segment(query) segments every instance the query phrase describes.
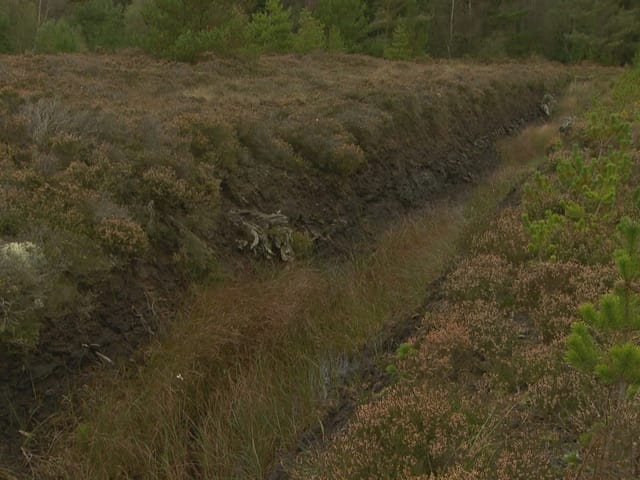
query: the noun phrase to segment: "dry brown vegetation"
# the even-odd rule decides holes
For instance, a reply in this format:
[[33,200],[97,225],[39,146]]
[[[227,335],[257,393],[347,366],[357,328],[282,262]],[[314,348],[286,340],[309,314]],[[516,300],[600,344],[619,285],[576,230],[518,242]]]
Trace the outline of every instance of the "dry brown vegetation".
[[[192,67],[127,54],[2,57],[0,101],[0,238],[4,245],[32,242],[47,261],[25,280],[24,310],[2,335],[0,374],[7,402],[0,414],[0,424],[13,445],[23,447],[21,460],[10,450],[11,463],[26,463],[35,476],[57,478],[260,478],[280,451],[287,450],[333,400],[329,388],[344,376],[353,355],[392,319],[406,315],[420,304],[426,283],[436,278],[464,231],[486,215],[528,168],[528,162],[512,162],[495,171],[490,182],[467,200],[470,210],[445,204],[403,224],[381,240],[374,254],[332,267],[296,266],[270,273],[240,258],[235,243],[245,235],[233,222],[230,210],[281,211],[291,219],[292,241],[299,253],[346,251],[357,238],[371,238],[399,214],[477,178],[495,163],[493,141],[538,114],[542,93],[565,84],[569,72],[550,64],[469,65],[460,63],[408,64],[354,56],[264,58],[251,64],[212,59]],[[72,396],[69,385],[78,369],[105,359],[132,358],[138,366],[125,366]],[[542,130],[522,147],[509,147],[528,159],[539,156],[556,132]],[[136,348],[165,327],[183,293],[186,308],[170,325],[171,336],[134,355]],[[189,281],[207,282],[226,275],[221,285],[185,294]],[[65,394],[62,413],[42,424]]]
[[339,266],[326,268],[294,267],[273,276],[224,287],[195,291],[193,305],[173,326],[171,338],[149,349],[146,365],[133,374],[128,371],[97,386],[97,391],[82,394],[81,410],[63,413],[59,419],[66,433],[56,440],[46,455],[33,457],[33,469],[44,478],[112,478],[119,474],[131,478],[262,478],[274,465],[275,456],[292,448],[305,430],[321,424],[324,413],[340,403],[334,391],[348,373],[358,368],[358,353],[367,343],[379,349],[390,320],[408,318],[425,295],[425,285],[437,279],[468,234],[483,222],[512,188],[542,159],[544,150],[554,141],[554,134],[543,126],[532,156],[501,164],[480,186],[453,203],[443,202],[420,214],[395,223],[377,244],[373,254]]
[[[399,374],[396,382],[371,401],[362,403],[353,418],[327,443],[302,454],[288,468],[291,478],[298,479],[546,479],[629,479],[638,477],[637,436],[640,406],[636,392],[632,390],[624,403],[616,402],[618,392],[570,366],[565,359],[569,326],[580,319],[578,306],[611,291],[619,276],[611,255],[616,244],[615,224],[622,215],[638,215],[637,197],[627,189],[637,188],[639,144],[626,129],[639,121],[640,96],[636,74],[627,73],[616,88],[600,99],[588,120],[583,119],[571,140],[581,147],[550,149],[549,161],[552,166],[581,152],[593,163],[622,150],[633,161],[629,174],[616,178],[616,195],[608,207],[598,204],[594,218],[551,239],[555,246],[544,253],[534,249],[523,214],[533,215],[542,200],[548,205],[574,197],[553,173],[548,176],[538,174],[524,190],[523,203],[503,210],[487,228],[474,235],[468,254],[448,275],[440,289],[440,299],[429,306],[419,330],[390,360]],[[510,142],[506,151],[520,153],[546,126]],[[602,179],[582,180],[585,188]],[[625,128],[613,127],[622,119],[628,123]],[[615,112],[610,124],[608,112]]]

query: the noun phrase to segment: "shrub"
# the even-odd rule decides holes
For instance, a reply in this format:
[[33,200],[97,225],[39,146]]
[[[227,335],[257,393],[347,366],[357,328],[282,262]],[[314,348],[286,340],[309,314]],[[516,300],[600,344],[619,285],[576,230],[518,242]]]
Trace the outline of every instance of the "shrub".
[[219,269],[216,257],[204,241],[190,231],[183,231],[179,242],[180,244],[178,250],[173,254],[172,258],[183,275],[191,281],[202,281],[216,275]]
[[50,53],[73,52],[81,50],[83,45],[81,34],[65,20],[48,21],[41,26],[38,30],[35,41],[35,50],[39,53]]
[[39,326],[39,318],[45,307],[45,299],[47,287],[46,268],[46,260],[40,247],[30,242],[13,242],[0,245],[0,337],[5,339],[12,343],[27,346],[33,346],[37,341]]
[[184,180],[177,178],[174,170],[167,166],[154,166],[142,174],[142,189],[141,193],[146,201],[152,201],[161,208],[179,208],[183,209],[187,207],[189,203],[189,187]]
[[311,476],[294,474],[292,478],[306,478],[325,479],[332,478],[367,479],[371,478],[386,479],[435,478],[435,474],[445,471],[461,453],[461,443],[466,432],[465,415],[458,410],[458,403],[443,387],[424,384],[415,387],[401,388],[397,386],[387,390],[381,398],[357,409],[346,431],[336,437],[328,449],[317,458],[324,474]]
[[345,143],[337,146],[325,157],[325,162],[321,167],[333,173],[336,173],[345,176],[347,176],[355,172],[367,163],[365,155],[361,148],[357,145],[349,143]]
[[309,10],[304,8],[300,14],[298,30],[293,38],[293,50],[297,53],[302,54],[317,50],[323,49],[325,45],[324,25],[319,20],[315,18]]
[[199,120],[192,123],[188,123],[181,127],[181,134],[190,139],[190,149],[191,153],[196,160],[201,161],[216,167],[232,171],[237,167],[237,163],[241,148],[240,144],[236,135],[235,129],[226,123],[210,122],[203,122]]
[[208,46],[211,42],[211,37],[210,32],[205,31],[195,32],[188,30],[178,37],[171,49],[171,57],[177,60],[187,62],[195,62],[199,55],[208,50]]
[[110,253],[123,257],[140,256],[146,251],[149,245],[145,231],[138,223],[130,219],[126,218],[111,217],[103,219],[100,223],[97,229],[100,240],[105,249]]
[[333,25],[329,30],[327,38],[327,51],[330,53],[342,53],[346,51],[345,43],[338,27]]

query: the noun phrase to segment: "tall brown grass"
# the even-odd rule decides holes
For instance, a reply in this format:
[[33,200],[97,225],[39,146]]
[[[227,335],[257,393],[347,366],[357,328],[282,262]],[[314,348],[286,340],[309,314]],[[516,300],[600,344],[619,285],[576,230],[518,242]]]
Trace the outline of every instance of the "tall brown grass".
[[[303,453],[288,468],[289,478],[309,480],[405,479],[410,480],[444,479],[511,480],[519,479],[638,478],[638,461],[636,446],[640,402],[632,395],[624,409],[618,409],[613,420],[608,416],[615,393],[577,370],[568,367],[565,356],[568,327],[579,318],[578,306],[587,299],[597,298],[613,286],[617,272],[611,262],[580,262],[577,258],[546,260],[540,260],[528,250],[529,237],[523,234],[522,214],[527,204],[508,207],[483,231],[474,237],[467,255],[447,276],[440,289],[437,302],[429,307],[420,330],[408,340],[412,353],[404,358],[393,358],[402,374],[397,383],[369,402],[360,405],[344,429],[320,447]],[[527,131],[502,147],[514,159],[526,158],[525,152],[545,151],[547,142],[556,142],[556,129],[544,126]]]
[[[223,286],[193,290],[189,306],[173,323],[170,336],[147,349],[145,364],[102,379],[87,387],[74,407],[57,418],[60,430],[49,451],[33,460],[33,468],[39,478],[99,479],[116,478],[178,479],[195,478],[262,478],[279,453],[293,447],[304,431],[321,423],[324,410],[334,402],[332,387],[352,368],[351,359],[366,344],[380,340],[385,325],[413,313],[426,296],[426,287],[442,273],[454,253],[466,242],[472,229],[478,228],[517,182],[539,162],[543,142],[539,142],[531,156],[503,162],[491,175],[461,198],[441,202],[413,216],[399,220],[379,241],[371,254],[358,256],[347,262],[330,266],[298,265],[251,279],[240,279]],[[546,127],[535,134],[547,138]]]

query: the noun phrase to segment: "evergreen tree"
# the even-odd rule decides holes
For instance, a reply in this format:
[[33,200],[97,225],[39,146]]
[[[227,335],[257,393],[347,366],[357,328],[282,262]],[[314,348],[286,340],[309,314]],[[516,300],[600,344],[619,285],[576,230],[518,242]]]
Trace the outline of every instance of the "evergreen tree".
[[298,30],[294,36],[293,41],[293,48],[295,52],[300,54],[322,49],[325,44],[325,40],[324,27],[321,22],[312,15],[311,11],[305,8],[300,13],[298,24]]
[[249,40],[253,46],[257,47],[260,52],[275,53],[286,53],[292,48],[293,40],[292,30],[291,11],[284,8],[280,0],[267,0],[264,11],[254,14],[248,26],[248,32]]
[[35,41],[35,50],[39,53],[54,53],[75,52],[81,50],[83,46],[81,33],[71,26],[66,20],[63,19],[58,21],[50,20],[44,23],[38,30]]
[[0,15],[3,15],[8,21],[6,28],[6,34],[7,42],[10,46],[10,51],[20,53],[33,49],[38,28],[38,18],[35,3],[30,1],[18,0],[0,0]]
[[[381,0],[377,5],[374,18],[369,27],[369,35],[381,39],[386,51],[390,46],[394,37],[398,34],[404,35],[408,43],[408,57],[424,55],[427,41],[429,17],[424,10],[425,6],[420,4],[417,0]],[[401,32],[395,32],[400,25]]]
[[353,52],[361,50],[361,46],[362,42],[366,37],[368,25],[368,21],[365,14],[366,10],[366,5],[363,0],[319,0],[317,11],[318,17],[331,33],[332,28],[337,29],[347,51]]
[[574,366],[587,373],[594,375],[605,384],[615,386],[618,393],[618,407],[624,402],[629,389],[637,390],[640,386],[640,349],[635,340],[640,332],[640,297],[637,292],[640,275],[640,224],[625,218],[620,223],[618,228],[622,241],[623,247],[615,252],[615,259],[621,279],[613,292],[601,297],[599,310],[592,304],[583,305],[579,310],[584,321],[574,323],[567,341],[567,360]]
[[224,25],[235,13],[232,0],[224,0],[212,2],[211,0],[149,0],[149,2],[138,6],[145,28],[145,33],[139,39],[143,47],[153,53],[160,55],[170,55],[177,39],[188,32],[196,33]]
[[390,46],[385,49],[384,53],[384,57],[391,60],[407,60],[411,58],[412,54],[411,40],[409,30],[405,22],[399,22],[394,30]]
[[4,13],[0,12],[0,53],[8,53],[12,51],[12,49],[9,34],[9,18]]
[[342,53],[346,51],[346,47],[340,31],[337,26],[332,26],[329,30],[327,37],[327,51],[330,53]]
[[111,48],[116,48],[123,45],[124,37],[124,15],[122,6],[114,4],[111,0],[91,0],[78,6],[75,14],[76,22],[80,27],[86,41],[90,48],[102,47]]

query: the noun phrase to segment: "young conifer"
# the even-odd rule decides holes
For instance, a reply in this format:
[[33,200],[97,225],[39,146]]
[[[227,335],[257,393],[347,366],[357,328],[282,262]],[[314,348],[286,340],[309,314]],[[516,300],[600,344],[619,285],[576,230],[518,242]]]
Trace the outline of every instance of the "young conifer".
[[622,245],[614,254],[620,278],[613,291],[601,297],[599,309],[589,303],[579,308],[583,321],[574,323],[567,341],[566,359],[573,365],[581,370],[594,375],[604,384],[616,386],[618,391],[618,408],[625,402],[628,392],[637,390],[640,385],[640,346],[636,343],[640,330],[640,295],[638,294],[640,286],[640,224],[624,217],[618,227]]

